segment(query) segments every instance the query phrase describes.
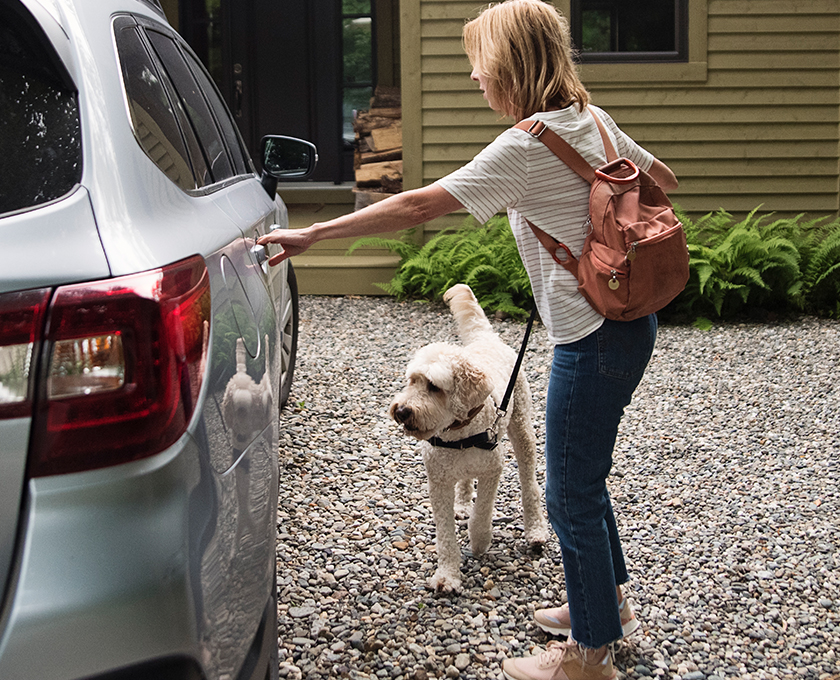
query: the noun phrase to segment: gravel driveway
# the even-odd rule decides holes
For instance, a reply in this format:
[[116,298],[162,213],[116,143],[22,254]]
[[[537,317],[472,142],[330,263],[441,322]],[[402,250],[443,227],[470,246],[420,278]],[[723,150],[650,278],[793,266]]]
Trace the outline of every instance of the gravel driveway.
[[[632,580],[626,590],[644,627],[616,646],[618,677],[707,678],[840,678],[840,500],[840,323],[807,317],[790,324],[731,324],[705,332],[689,327],[661,327],[654,359],[622,424],[610,486]],[[463,591],[459,596],[440,599],[424,588],[435,564],[434,527],[422,463],[412,444],[386,416],[391,396],[400,389],[410,353],[427,342],[454,339],[451,319],[444,305],[398,303],[388,298],[332,298],[303,296],[296,382],[287,409],[281,414],[278,543],[281,677],[295,678],[500,678],[503,657],[531,653],[548,639],[530,620],[534,608],[564,602],[563,569],[554,536],[541,556],[526,553],[513,459],[502,479],[494,522],[494,541],[487,556],[473,560],[467,547],[465,522],[461,522]],[[537,436],[542,444],[544,403],[551,348],[542,327],[536,327],[524,365],[537,403]],[[493,321],[507,343],[518,348],[524,325]]]

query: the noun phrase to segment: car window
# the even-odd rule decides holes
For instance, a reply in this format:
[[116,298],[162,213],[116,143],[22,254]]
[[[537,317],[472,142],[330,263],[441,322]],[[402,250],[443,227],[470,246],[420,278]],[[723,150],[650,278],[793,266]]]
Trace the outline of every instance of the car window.
[[117,43],[131,119],[135,135],[143,149],[167,177],[182,189],[189,190],[196,188],[189,156],[173,108],[155,67],[137,29],[132,27],[117,30]]
[[227,107],[219,94],[215,84],[199,61],[191,53],[186,53],[187,58],[191,65],[193,73],[200,84],[216,116],[217,121],[221,127],[238,175],[250,172],[248,159],[239,134]]
[[81,135],[77,94],[58,74],[57,66],[45,43],[46,39],[8,8],[0,6],[0,179],[0,214],[36,206],[63,196],[80,182],[82,167]]
[[223,139],[208,105],[193,76],[186,64],[181,53],[170,38],[157,31],[147,29],[147,34],[182,103],[193,129],[203,148],[213,181],[217,182],[228,178],[236,174],[228,156]]

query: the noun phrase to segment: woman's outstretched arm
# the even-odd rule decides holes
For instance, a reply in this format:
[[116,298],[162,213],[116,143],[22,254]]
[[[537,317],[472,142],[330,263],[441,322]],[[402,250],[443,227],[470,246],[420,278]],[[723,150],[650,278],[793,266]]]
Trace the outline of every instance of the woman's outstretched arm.
[[401,193],[357,211],[322,223],[316,223],[306,228],[277,230],[258,239],[259,245],[280,244],[283,250],[269,259],[269,265],[276,265],[288,258],[302,253],[318,241],[348,237],[360,237],[379,233],[396,231],[419,225],[462,208],[461,203],[442,187],[433,184],[426,187]]

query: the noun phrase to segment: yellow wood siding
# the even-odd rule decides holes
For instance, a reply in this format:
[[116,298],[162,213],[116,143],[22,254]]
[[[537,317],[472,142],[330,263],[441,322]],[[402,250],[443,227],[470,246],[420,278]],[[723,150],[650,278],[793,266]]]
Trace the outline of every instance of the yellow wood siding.
[[[626,132],[673,168],[682,183],[672,199],[693,214],[723,208],[739,214],[762,204],[764,210],[786,214],[803,212],[838,214],[840,199],[840,0],[689,0],[689,64],[586,64],[580,73],[596,104],[605,108]],[[476,85],[469,80],[470,67],[461,47],[461,27],[477,10],[477,3],[448,0],[402,0],[403,97],[411,96],[414,108],[404,108],[404,132],[413,143],[405,158],[406,187],[428,184],[470,160],[481,148],[512,123],[488,109]],[[427,235],[464,218],[456,216],[428,225]],[[558,0],[556,6],[568,13],[569,0]]]

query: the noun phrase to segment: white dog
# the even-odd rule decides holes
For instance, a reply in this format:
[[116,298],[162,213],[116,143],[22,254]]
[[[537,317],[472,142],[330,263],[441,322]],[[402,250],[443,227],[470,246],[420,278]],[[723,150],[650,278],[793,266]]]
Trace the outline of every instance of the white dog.
[[[460,550],[456,535],[455,512],[469,511],[472,496],[473,480],[477,480],[477,491],[468,526],[472,555],[479,556],[486,552],[491,542],[493,509],[504,461],[503,447],[481,448],[484,433],[493,427],[517,358],[516,352],[502,342],[493,329],[469,287],[459,283],[444,294],[454,316],[463,346],[435,342],[418,350],[406,370],[408,384],[394,399],[390,409],[391,416],[404,427],[406,434],[418,439],[426,470],[430,497],[436,528],[438,567],[427,585],[439,593],[460,591]],[[515,382],[511,408],[501,418],[496,427],[499,440],[507,432],[517,461],[523,507],[525,538],[531,548],[542,546],[547,540],[548,532],[535,473],[536,449],[530,388],[521,370]]]

